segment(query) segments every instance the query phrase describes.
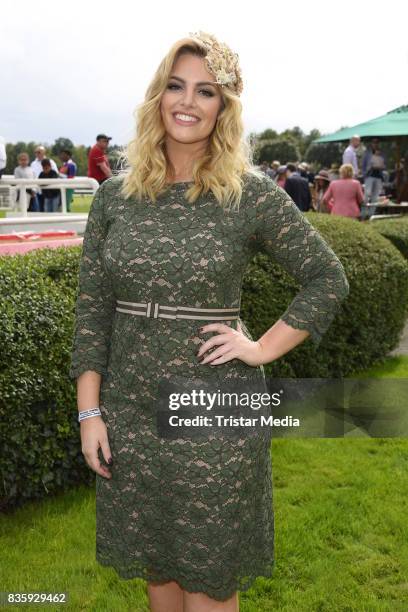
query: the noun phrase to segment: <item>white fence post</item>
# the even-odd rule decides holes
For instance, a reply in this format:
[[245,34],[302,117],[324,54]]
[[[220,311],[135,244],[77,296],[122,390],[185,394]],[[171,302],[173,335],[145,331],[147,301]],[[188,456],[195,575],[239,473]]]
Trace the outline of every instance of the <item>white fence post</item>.
[[26,187],[24,186],[19,186],[19,191],[18,189],[19,197],[19,206],[22,212],[23,211],[25,211],[25,213],[23,212],[23,216],[27,216],[27,196]]
[[67,213],[66,194],[66,188],[65,186],[61,186],[61,207],[62,213]]

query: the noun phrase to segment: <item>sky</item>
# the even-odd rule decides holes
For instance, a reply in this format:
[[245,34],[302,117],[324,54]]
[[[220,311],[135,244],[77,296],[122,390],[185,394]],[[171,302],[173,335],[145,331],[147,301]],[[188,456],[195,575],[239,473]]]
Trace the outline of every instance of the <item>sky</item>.
[[245,90],[241,94],[245,134],[271,128],[279,132],[297,125],[306,133],[315,128],[327,133],[371,119],[408,102],[408,38],[406,34],[408,7],[406,0],[370,1],[345,0],[334,4],[318,0],[284,2],[235,0],[176,1],[72,0],[65,2],[6,0],[2,5],[0,25],[0,134],[7,142],[28,141],[51,143],[58,137],[68,137],[76,144],[93,145],[96,134],[103,131],[112,137],[111,144],[124,145],[132,136],[134,128],[133,111],[143,100],[146,89],[158,65],[174,42],[192,32],[200,30],[212,33],[239,55]]

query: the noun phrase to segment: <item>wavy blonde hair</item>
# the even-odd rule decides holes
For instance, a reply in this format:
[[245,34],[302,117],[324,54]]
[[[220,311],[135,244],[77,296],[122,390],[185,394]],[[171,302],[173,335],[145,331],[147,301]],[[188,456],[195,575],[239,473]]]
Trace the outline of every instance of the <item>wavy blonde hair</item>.
[[[136,122],[136,135],[128,144],[123,155],[125,167],[121,172],[124,176],[122,192],[126,198],[135,195],[140,198],[146,197],[155,203],[158,195],[167,190],[166,179],[172,168],[165,149],[165,131],[160,110],[161,98],[167,86],[174,64],[180,55],[188,53],[205,58],[207,51],[203,44],[191,38],[183,38],[175,43],[161,62],[146,92],[144,102],[136,108],[134,115]],[[243,189],[243,178],[246,173],[265,176],[253,167],[251,146],[243,139],[242,105],[238,95],[226,87],[221,87],[223,107],[218,116],[205,153],[193,166],[193,183],[186,193],[187,200],[191,203],[195,202],[200,195],[211,190],[221,206],[239,205]]]

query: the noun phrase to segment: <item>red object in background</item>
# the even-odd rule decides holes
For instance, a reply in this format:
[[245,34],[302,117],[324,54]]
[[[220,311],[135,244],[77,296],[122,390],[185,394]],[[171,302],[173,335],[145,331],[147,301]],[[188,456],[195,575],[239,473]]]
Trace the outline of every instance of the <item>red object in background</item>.
[[0,256],[6,255],[23,254],[34,249],[45,248],[56,248],[64,246],[74,246],[81,245],[83,241],[83,237],[78,235],[74,230],[49,230],[42,232],[29,232],[31,231],[16,232],[9,234],[0,234]]
[[14,232],[10,234],[0,234],[0,242],[16,242],[30,240],[46,239],[55,238],[61,238],[76,237],[77,235],[76,231],[72,230],[50,230],[42,232],[34,232],[30,231]]

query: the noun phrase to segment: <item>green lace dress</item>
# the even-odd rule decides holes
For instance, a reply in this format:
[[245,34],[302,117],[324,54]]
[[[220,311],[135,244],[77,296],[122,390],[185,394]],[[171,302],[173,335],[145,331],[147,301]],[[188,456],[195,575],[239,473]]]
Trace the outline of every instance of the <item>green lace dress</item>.
[[[121,176],[104,181],[93,199],[84,237],[80,269],[70,375],[74,379],[89,369],[101,373],[100,406],[107,429],[113,459],[112,480],[96,475],[96,560],[102,565],[111,566],[125,579],[137,577],[153,582],[177,581],[184,590],[204,593],[217,600],[227,600],[236,590],[246,591],[258,576],[271,577],[274,565],[274,533],[270,441],[265,435],[238,439],[228,436],[198,441],[160,437],[156,428],[158,381],[180,376],[221,381],[228,379],[253,380],[264,378],[263,367],[250,367],[238,358],[217,366],[199,363],[196,354],[201,344],[215,333],[200,335],[199,329],[206,321],[133,316],[116,310],[116,300],[205,308],[235,308],[240,306],[242,276],[248,263],[258,250],[264,250],[301,283],[302,288],[280,318],[294,328],[309,330],[313,342],[318,345],[349,289],[341,262],[284,191],[269,178],[247,174],[239,211],[225,211],[210,192],[191,204],[183,197],[190,183],[175,183],[154,204],[146,199],[124,198],[120,195]],[[237,321],[225,321],[236,329]],[[251,336],[240,320],[245,335]]]

